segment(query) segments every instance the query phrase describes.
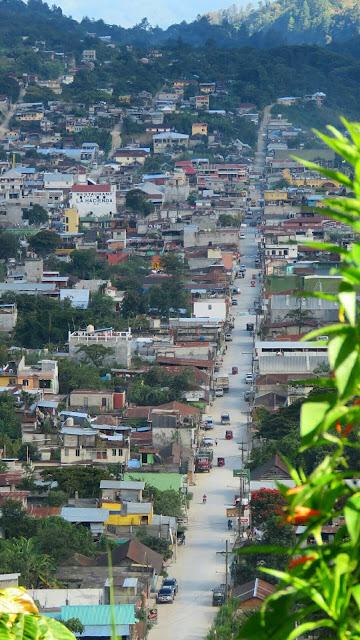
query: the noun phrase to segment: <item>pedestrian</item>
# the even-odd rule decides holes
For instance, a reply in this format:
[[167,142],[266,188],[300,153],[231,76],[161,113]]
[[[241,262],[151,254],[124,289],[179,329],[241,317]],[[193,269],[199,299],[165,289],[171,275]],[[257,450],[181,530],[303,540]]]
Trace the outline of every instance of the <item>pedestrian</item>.
[[182,539],[182,543],[185,547],[186,537],[185,539],[185,534],[183,534]]
[[215,444],[217,447],[218,442],[217,438],[216,440],[215,438]]

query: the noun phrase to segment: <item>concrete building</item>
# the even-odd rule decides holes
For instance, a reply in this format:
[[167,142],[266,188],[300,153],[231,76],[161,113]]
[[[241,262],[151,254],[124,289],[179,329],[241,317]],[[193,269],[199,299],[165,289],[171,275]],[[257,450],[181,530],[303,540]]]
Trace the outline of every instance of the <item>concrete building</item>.
[[164,188],[164,195],[165,201],[170,202],[185,202],[189,196],[190,190],[189,185],[189,181],[184,171],[180,168],[174,170],[174,173],[167,175],[165,179]]
[[116,363],[121,364],[126,367],[129,367],[131,363],[131,329],[121,332],[115,332],[112,328],[95,330],[93,326],[89,325],[85,331],[79,331],[69,332],[69,353],[71,358],[77,361],[86,359],[85,352],[79,350],[82,346],[101,345],[109,349],[108,353],[104,357],[103,364],[112,364]]
[[77,464],[82,463],[106,465],[109,464],[127,464],[129,457],[129,438],[124,438],[124,434],[117,434],[114,436],[107,436],[92,428],[86,428],[70,426],[64,426],[61,430],[62,441],[61,452],[61,464]]
[[6,283],[12,283],[23,281],[27,283],[38,283],[42,282],[43,274],[43,258],[26,258],[19,262],[15,262],[15,260],[9,260],[7,266],[7,272]]
[[193,306],[193,313],[196,318],[210,318],[218,320],[225,321],[227,312],[227,307],[225,299],[208,298],[194,301]]
[[102,499],[115,500],[129,500],[132,502],[142,502],[142,493],[145,487],[145,482],[141,481],[135,481],[101,480],[100,487],[102,495]]
[[288,373],[292,374],[299,373],[311,373],[318,365],[328,361],[328,350],[327,346],[318,342],[284,342],[276,341],[272,342],[264,341],[257,341],[255,344],[255,363],[260,375],[264,375],[274,373]]
[[65,233],[79,233],[79,215],[77,210],[74,206],[73,208],[66,208],[64,211],[63,220],[62,218],[63,227],[62,231]]
[[175,132],[166,132],[162,133],[153,135],[154,154],[161,153],[174,149],[178,149],[181,147],[189,148],[189,135]]
[[95,62],[96,60],[96,51],[95,49],[91,49],[89,50],[83,50],[82,55],[82,61],[85,62]]
[[17,320],[17,308],[16,304],[0,304],[0,332],[9,332],[13,330],[16,324]]
[[65,174],[58,172],[53,173],[44,173],[44,189],[71,189],[74,182],[74,178],[72,174]]
[[72,186],[71,199],[71,208],[76,208],[80,218],[85,217],[89,215],[93,215],[97,217],[112,215],[116,214],[116,185],[112,184],[80,185],[81,184]]

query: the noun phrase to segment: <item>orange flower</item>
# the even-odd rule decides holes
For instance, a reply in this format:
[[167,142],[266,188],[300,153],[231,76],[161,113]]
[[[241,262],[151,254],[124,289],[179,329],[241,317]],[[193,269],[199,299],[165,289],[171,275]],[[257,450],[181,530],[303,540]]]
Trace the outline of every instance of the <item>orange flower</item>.
[[343,438],[347,436],[352,430],[354,427],[354,423],[350,423],[345,429],[343,433],[341,434],[341,438]]
[[340,422],[337,421],[336,424],[336,429],[337,433],[341,434],[342,427],[341,426]]
[[285,516],[286,522],[289,524],[297,524],[299,525],[308,523],[309,518],[314,517],[320,516],[322,512],[320,510],[312,509],[308,507],[300,506],[296,506],[294,509],[294,513],[289,515]]
[[303,564],[310,561],[316,560],[316,556],[312,555],[308,555],[310,556],[305,556],[295,559],[291,560],[290,564],[289,565],[289,571],[290,571],[295,567],[301,564]]
[[302,492],[305,486],[306,485],[301,485],[289,489],[286,491],[286,495],[295,495]]
[[357,406],[360,402],[360,398],[355,398],[354,403],[353,401],[353,406]]

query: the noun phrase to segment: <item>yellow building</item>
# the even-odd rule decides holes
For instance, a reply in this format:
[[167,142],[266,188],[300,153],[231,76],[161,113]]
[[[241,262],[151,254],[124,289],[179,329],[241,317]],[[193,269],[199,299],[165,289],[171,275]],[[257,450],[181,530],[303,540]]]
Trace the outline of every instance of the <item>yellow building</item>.
[[63,231],[66,233],[79,233],[79,215],[77,210],[74,206],[73,208],[69,208],[65,209],[64,213],[63,222]]
[[18,120],[25,121],[39,121],[43,119],[45,114],[41,111],[28,111],[16,116]]
[[102,508],[109,509],[109,520],[105,523],[108,525],[112,525],[117,526],[124,525],[128,526],[133,525],[146,525],[151,524],[153,513],[153,504],[149,502],[123,502],[112,500],[102,500]]
[[193,136],[198,134],[206,136],[208,135],[208,124],[206,123],[193,123],[192,126],[192,134]]
[[118,97],[119,102],[121,103],[125,103],[130,104],[131,100],[131,95],[122,95]]
[[264,196],[265,204],[273,203],[278,202],[284,202],[288,200],[287,190],[265,190],[264,192]]
[[209,95],[203,95],[199,96],[195,96],[195,104],[196,108],[209,108]]
[[301,177],[293,178],[289,170],[290,169],[284,169],[283,174],[284,177],[291,185],[300,187],[317,188],[327,189],[331,188],[340,187],[340,185],[337,181],[319,177],[313,177],[308,175],[304,175]]

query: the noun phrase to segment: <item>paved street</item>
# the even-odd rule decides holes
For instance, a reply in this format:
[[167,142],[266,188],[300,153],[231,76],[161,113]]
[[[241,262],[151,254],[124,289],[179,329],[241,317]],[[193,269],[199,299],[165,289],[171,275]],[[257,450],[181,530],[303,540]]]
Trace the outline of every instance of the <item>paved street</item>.
[[[216,552],[225,551],[225,541],[235,534],[228,533],[225,507],[233,504],[235,493],[239,493],[239,483],[232,475],[232,469],[242,467],[238,443],[246,439],[246,412],[249,406],[243,399],[244,391],[249,388],[245,383],[245,375],[251,370],[253,340],[246,331],[246,321],[255,321],[255,315],[246,315],[250,307],[253,312],[255,298],[259,291],[258,281],[255,289],[250,286],[251,274],[259,271],[253,268],[254,258],[243,257],[240,262],[248,267],[245,278],[236,281],[242,292],[237,298],[239,306],[231,308],[235,319],[235,327],[233,331],[233,341],[229,343],[222,371],[231,374],[232,366],[237,366],[239,371],[238,375],[230,376],[230,391],[221,398],[217,398],[210,412],[216,423],[214,430],[205,434],[218,439],[218,446],[214,448],[214,463],[218,455],[225,457],[225,468],[214,467],[210,474],[196,474],[195,479],[196,485],[190,489],[193,493],[189,514],[189,522],[186,534],[186,547],[178,547],[178,559],[168,569],[169,576],[176,577],[179,583],[179,592],[173,605],[158,605],[159,621],[150,634],[150,640],[163,640],[167,638],[174,640],[199,640],[205,637],[217,610],[211,603],[213,586],[225,582],[225,557]],[[255,241],[255,228],[248,227],[245,231],[246,240],[240,240],[240,252],[245,256],[255,255],[257,248]],[[234,438],[230,441],[225,441],[225,426],[220,426],[220,415],[223,410],[229,411]],[[208,504],[202,505],[202,496],[206,492]]]

